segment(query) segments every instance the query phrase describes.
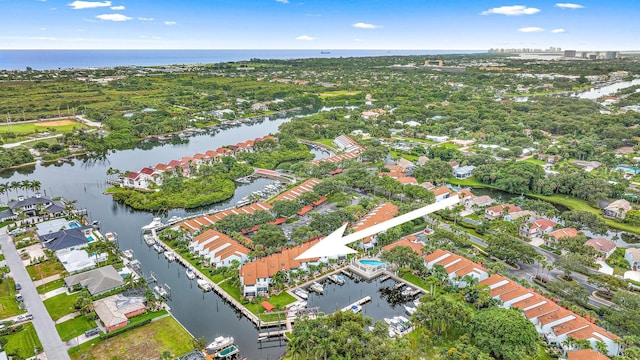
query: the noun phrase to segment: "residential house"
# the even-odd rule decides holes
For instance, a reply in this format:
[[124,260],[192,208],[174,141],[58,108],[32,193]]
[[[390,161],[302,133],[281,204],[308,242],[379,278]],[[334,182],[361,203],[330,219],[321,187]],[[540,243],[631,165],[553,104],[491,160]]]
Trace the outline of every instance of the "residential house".
[[72,274],[80,272],[91,269],[96,267],[96,262],[85,250],[79,249],[69,250],[71,249],[64,249],[55,252],[56,256],[63,266],[68,273]]
[[147,177],[140,173],[136,172],[128,172],[122,179],[123,186],[137,188],[146,189],[149,187],[149,183],[147,181]]
[[67,228],[55,232],[51,232],[44,234],[39,234],[38,236],[39,240],[47,249],[55,251],[66,249],[70,250],[83,248],[88,246],[89,238],[93,236],[93,227],[89,225],[90,226],[82,226],[75,228]]
[[597,161],[589,161],[575,160],[571,162],[573,163],[571,164],[578,166],[583,167],[586,172],[589,172],[595,169],[596,169],[602,165],[603,164]]
[[615,200],[604,208],[604,216],[610,218],[624,219],[628,211],[632,209],[631,205],[628,201],[623,199]]
[[602,254],[601,257],[605,259],[609,257],[616,249],[616,244],[608,239],[602,238],[593,238],[584,243],[586,244],[584,245],[593,247],[595,250]]
[[494,220],[499,219],[507,215],[519,211],[523,210],[517,206],[508,203],[485,208],[485,217],[490,220]]
[[522,211],[518,211],[512,212],[504,216],[504,219],[508,221],[512,221],[516,220],[520,218],[530,219],[534,219],[538,217],[538,216],[535,212],[528,210],[520,210]]
[[459,287],[466,287],[468,284],[462,279],[466,276],[470,276],[477,279],[479,281],[489,278],[488,271],[483,266],[475,263],[463,257],[445,250],[438,249],[424,258],[424,264],[428,269],[432,269],[436,264],[444,267],[452,284]]
[[[386,202],[375,208],[364,216],[356,223],[351,227],[354,232],[365,229],[383,222],[396,216],[399,212],[398,207],[390,202]],[[358,243],[363,250],[369,250],[377,245],[376,237],[374,235],[363,239]]]
[[9,202],[8,205],[8,209],[0,213],[0,220],[4,221],[17,218],[19,213],[23,213],[27,216],[34,216],[40,214],[58,215],[64,212],[66,206],[61,202],[52,200],[46,197],[42,197],[40,193],[36,193],[33,197],[26,198],[22,195],[19,195],[17,201]]
[[549,219],[541,218],[525,224],[518,230],[520,235],[528,238],[541,237],[552,232],[557,223]]
[[625,250],[625,254],[624,256],[625,260],[627,260],[630,265],[631,270],[635,271],[639,271],[640,269],[640,248],[629,248]]
[[190,251],[199,256],[203,256],[208,259],[211,266],[230,266],[235,259],[242,264],[248,257],[249,251],[246,247],[222,233],[212,229],[209,229],[204,232],[194,237],[190,242],[188,246]]
[[185,231],[190,234],[193,234],[201,230],[202,227],[213,225],[216,222],[230,215],[247,214],[251,214],[257,211],[269,211],[272,207],[269,203],[263,202],[259,202],[237,208],[228,209],[212,214],[205,215],[198,217],[182,221],[173,225],[172,229]]
[[449,141],[449,136],[442,136],[430,135],[426,135],[425,138],[426,140],[433,141],[439,143],[443,143]]
[[408,160],[403,158],[399,158],[396,162],[398,163],[396,164],[402,168],[404,172],[410,172],[414,170],[416,166],[414,163]]
[[338,154],[328,158],[318,159],[311,162],[312,164],[317,165],[322,162],[338,163],[344,160],[359,160],[360,155],[359,150],[357,151],[346,152],[344,153]]
[[467,206],[470,202],[475,196],[469,189],[463,189],[458,192],[457,195],[458,196],[460,200],[462,205]]
[[109,265],[104,267],[99,268],[66,277],[64,280],[68,288],[72,288],[77,285],[87,289],[92,296],[104,293],[124,285],[123,279],[112,265]]
[[408,235],[392,243],[382,247],[381,251],[389,251],[394,248],[399,246],[403,246],[411,248],[417,255],[422,256],[423,254],[422,248],[423,248],[425,244],[421,242],[417,241],[417,237],[414,235]]
[[348,136],[343,134],[335,138],[331,143],[341,151],[346,152],[358,152],[362,150],[361,146],[357,144],[357,142]]
[[121,294],[117,294],[95,301],[94,304],[94,310],[108,332],[121,328],[129,324],[129,318],[146,313],[145,300],[143,297],[127,297]]
[[274,201],[283,200],[295,200],[304,193],[307,192],[313,191],[313,187],[318,184],[322,182],[321,180],[315,178],[311,178],[296,186],[282,193],[276,197]]
[[569,351],[567,355],[567,360],[610,360],[610,358],[603,354],[598,351],[591,349],[581,349],[577,350]]
[[465,166],[461,166],[463,167],[458,166],[453,169],[453,174],[455,178],[460,179],[466,179],[472,176],[472,172],[475,168],[476,167],[472,165],[469,165]]
[[548,233],[549,237],[557,240],[561,238],[568,237],[573,237],[578,236],[578,230],[574,228],[563,228]]
[[515,308],[520,310],[529,321],[533,323],[536,329],[549,344],[557,346],[565,351],[574,350],[564,341],[569,337],[578,340],[588,340],[592,348],[596,348],[596,342],[603,342],[606,346],[607,354],[611,356],[618,355],[620,348],[617,342],[619,337],[603,329],[581,316],[571,311],[561,307],[553,301],[537,293],[533,290],[524,287],[510,279],[496,274],[479,282],[489,287],[491,296],[501,301],[504,308]]
[[441,201],[450,197],[453,192],[447,187],[446,186],[442,186],[433,190],[432,190],[436,202]]
[[486,195],[481,195],[483,196],[474,196],[471,200],[470,198],[469,205],[473,208],[481,208],[489,206],[495,202],[490,196]]

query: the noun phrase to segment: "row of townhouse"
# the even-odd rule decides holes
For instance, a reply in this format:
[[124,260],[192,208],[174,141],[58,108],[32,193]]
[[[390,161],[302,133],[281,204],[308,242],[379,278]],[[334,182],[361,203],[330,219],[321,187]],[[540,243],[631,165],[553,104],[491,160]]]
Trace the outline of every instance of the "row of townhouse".
[[363,150],[362,146],[358,145],[355,140],[348,136],[343,134],[339,136],[332,141],[332,144],[336,147],[341,151],[346,152],[359,152]]
[[202,256],[209,260],[210,266],[230,266],[235,259],[240,263],[246,262],[250,250],[243,245],[232,239],[228,236],[215,230],[209,229],[194,237],[190,242],[188,247],[191,252],[198,256]]
[[565,341],[569,338],[576,340],[586,340],[590,342],[592,348],[596,350],[596,342],[605,343],[609,357],[619,355],[620,349],[618,342],[619,337],[603,329],[587,319],[575,313],[560,306],[550,299],[536,293],[531,289],[526,288],[503,276],[495,274],[479,283],[488,286],[492,297],[501,301],[503,308],[515,308],[520,310],[526,318],[534,324],[538,333],[542,335],[547,342],[566,351],[575,350],[575,344]]
[[201,216],[179,222],[172,226],[172,230],[181,230],[191,235],[192,235],[206,227],[213,225],[216,222],[230,215],[251,214],[257,211],[269,211],[272,207],[269,203],[263,202],[258,202],[256,203],[237,208],[228,209],[211,214]]
[[[399,213],[398,207],[390,202],[386,202],[378,206],[368,213],[350,228],[355,232],[359,231],[378,224],[391,219]],[[363,250],[372,250],[377,244],[376,236],[374,235],[362,239],[359,244]]]
[[318,184],[322,182],[322,180],[315,178],[311,178],[296,186],[282,193],[276,197],[274,201],[285,200],[295,200],[304,193],[313,191],[313,187]]
[[359,150],[357,151],[352,151],[339,154],[326,158],[314,160],[310,163],[317,165],[321,163],[321,162],[338,163],[344,160],[359,160],[360,158],[360,152]]
[[229,156],[233,157],[242,152],[253,152],[254,145],[258,142],[269,140],[276,141],[275,137],[269,135],[267,136],[245,141],[226,147],[221,147],[215,150],[209,150],[204,153],[198,153],[191,157],[184,157],[179,160],[172,160],[167,163],[159,163],[153,167],[145,167],[137,172],[129,172],[121,179],[124,186],[147,189],[153,184],[161,185],[165,174],[174,175],[178,170],[182,176],[189,176],[203,164],[209,164],[222,161],[223,157]]
[[596,342],[603,342],[607,347],[607,354],[614,357],[621,351],[616,341],[619,337],[603,329],[584,318],[560,306],[553,301],[503,276],[496,274],[489,276],[488,272],[483,266],[463,257],[444,250],[438,249],[424,258],[425,266],[430,270],[436,265],[443,266],[447,273],[451,284],[460,287],[467,287],[466,276],[477,278],[479,284],[489,286],[491,297],[501,301],[501,307],[519,309],[527,319],[533,323],[538,331],[548,343],[557,346],[565,351],[574,350],[573,345],[565,340],[570,337],[576,340],[588,340],[591,344],[592,348],[596,349]]

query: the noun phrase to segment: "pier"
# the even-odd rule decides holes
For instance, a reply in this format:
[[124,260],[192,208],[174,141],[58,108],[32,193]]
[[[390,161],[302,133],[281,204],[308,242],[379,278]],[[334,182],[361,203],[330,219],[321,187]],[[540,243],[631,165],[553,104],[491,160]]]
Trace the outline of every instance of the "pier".
[[360,306],[365,304],[372,300],[371,296],[367,296],[347,306],[342,308],[341,311],[346,311],[350,310],[353,306]]

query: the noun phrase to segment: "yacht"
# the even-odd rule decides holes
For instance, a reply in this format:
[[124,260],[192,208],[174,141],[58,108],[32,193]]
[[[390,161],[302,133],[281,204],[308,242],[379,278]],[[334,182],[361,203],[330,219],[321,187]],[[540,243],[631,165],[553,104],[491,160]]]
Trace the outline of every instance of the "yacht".
[[191,280],[195,279],[196,278],[196,274],[195,273],[191,268],[187,268],[186,273],[187,278]]
[[165,299],[168,298],[168,294],[167,292],[162,286],[156,285],[153,290],[154,290],[154,294],[155,293],[159,296],[165,298]]
[[417,310],[417,308],[416,307],[412,307],[405,305],[404,304],[404,308],[408,315],[413,315]]
[[123,256],[128,260],[133,260],[134,254],[132,249],[127,249],[122,252]]
[[309,288],[310,290],[315,292],[319,294],[322,294],[324,289],[322,285],[316,282],[313,282],[310,286]]
[[162,223],[161,218],[157,217],[154,217],[150,223],[142,227],[142,230],[146,231],[151,230],[162,225]]
[[308,292],[301,288],[297,288],[297,289],[293,291],[294,294],[299,297],[306,300],[307,298],[308,300]]
[[172,251],[168,250],[164,252],[164,255],[167,260],[171,262],[176,260],[176,256],[175,255]]
[[208,355],[209,354],[214,354],[223,349],[234,344],[234,338],[229,336],[230,337],[219,336],[214,339],[214,341],[209,344],[205,349]]
[[145,243],[149,246],[151,246],[155,244],[156,242],[152,235],[150,234],[144,234],[143,237]]

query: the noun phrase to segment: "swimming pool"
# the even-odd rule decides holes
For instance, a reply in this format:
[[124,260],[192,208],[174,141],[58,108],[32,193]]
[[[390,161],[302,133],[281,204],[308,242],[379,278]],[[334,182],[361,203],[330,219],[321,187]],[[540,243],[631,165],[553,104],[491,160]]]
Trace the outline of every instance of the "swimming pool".
[[387,263],[376,260],[366,259],[361,259],[363,260],[359,260],[359,262],[361,265],[372,266],[376,267],[379,266],[386,266],[387,264]]
[[93,236],[87,236],[87,239],[89,243],[95,241],[95,238],[94,240]]
[[636,175],[640,173],[640,169],[633,169],[632,167],[624,165],[621,165],[614,168],[614,169],[619,171],[623,171],[623,172],[636,174]]
[[75,228],[80,228],[81,226],[81,224],[76,220],[72,220],[74,221],[69,222],[68,226],[70,226],[68,227],[72,229]]

